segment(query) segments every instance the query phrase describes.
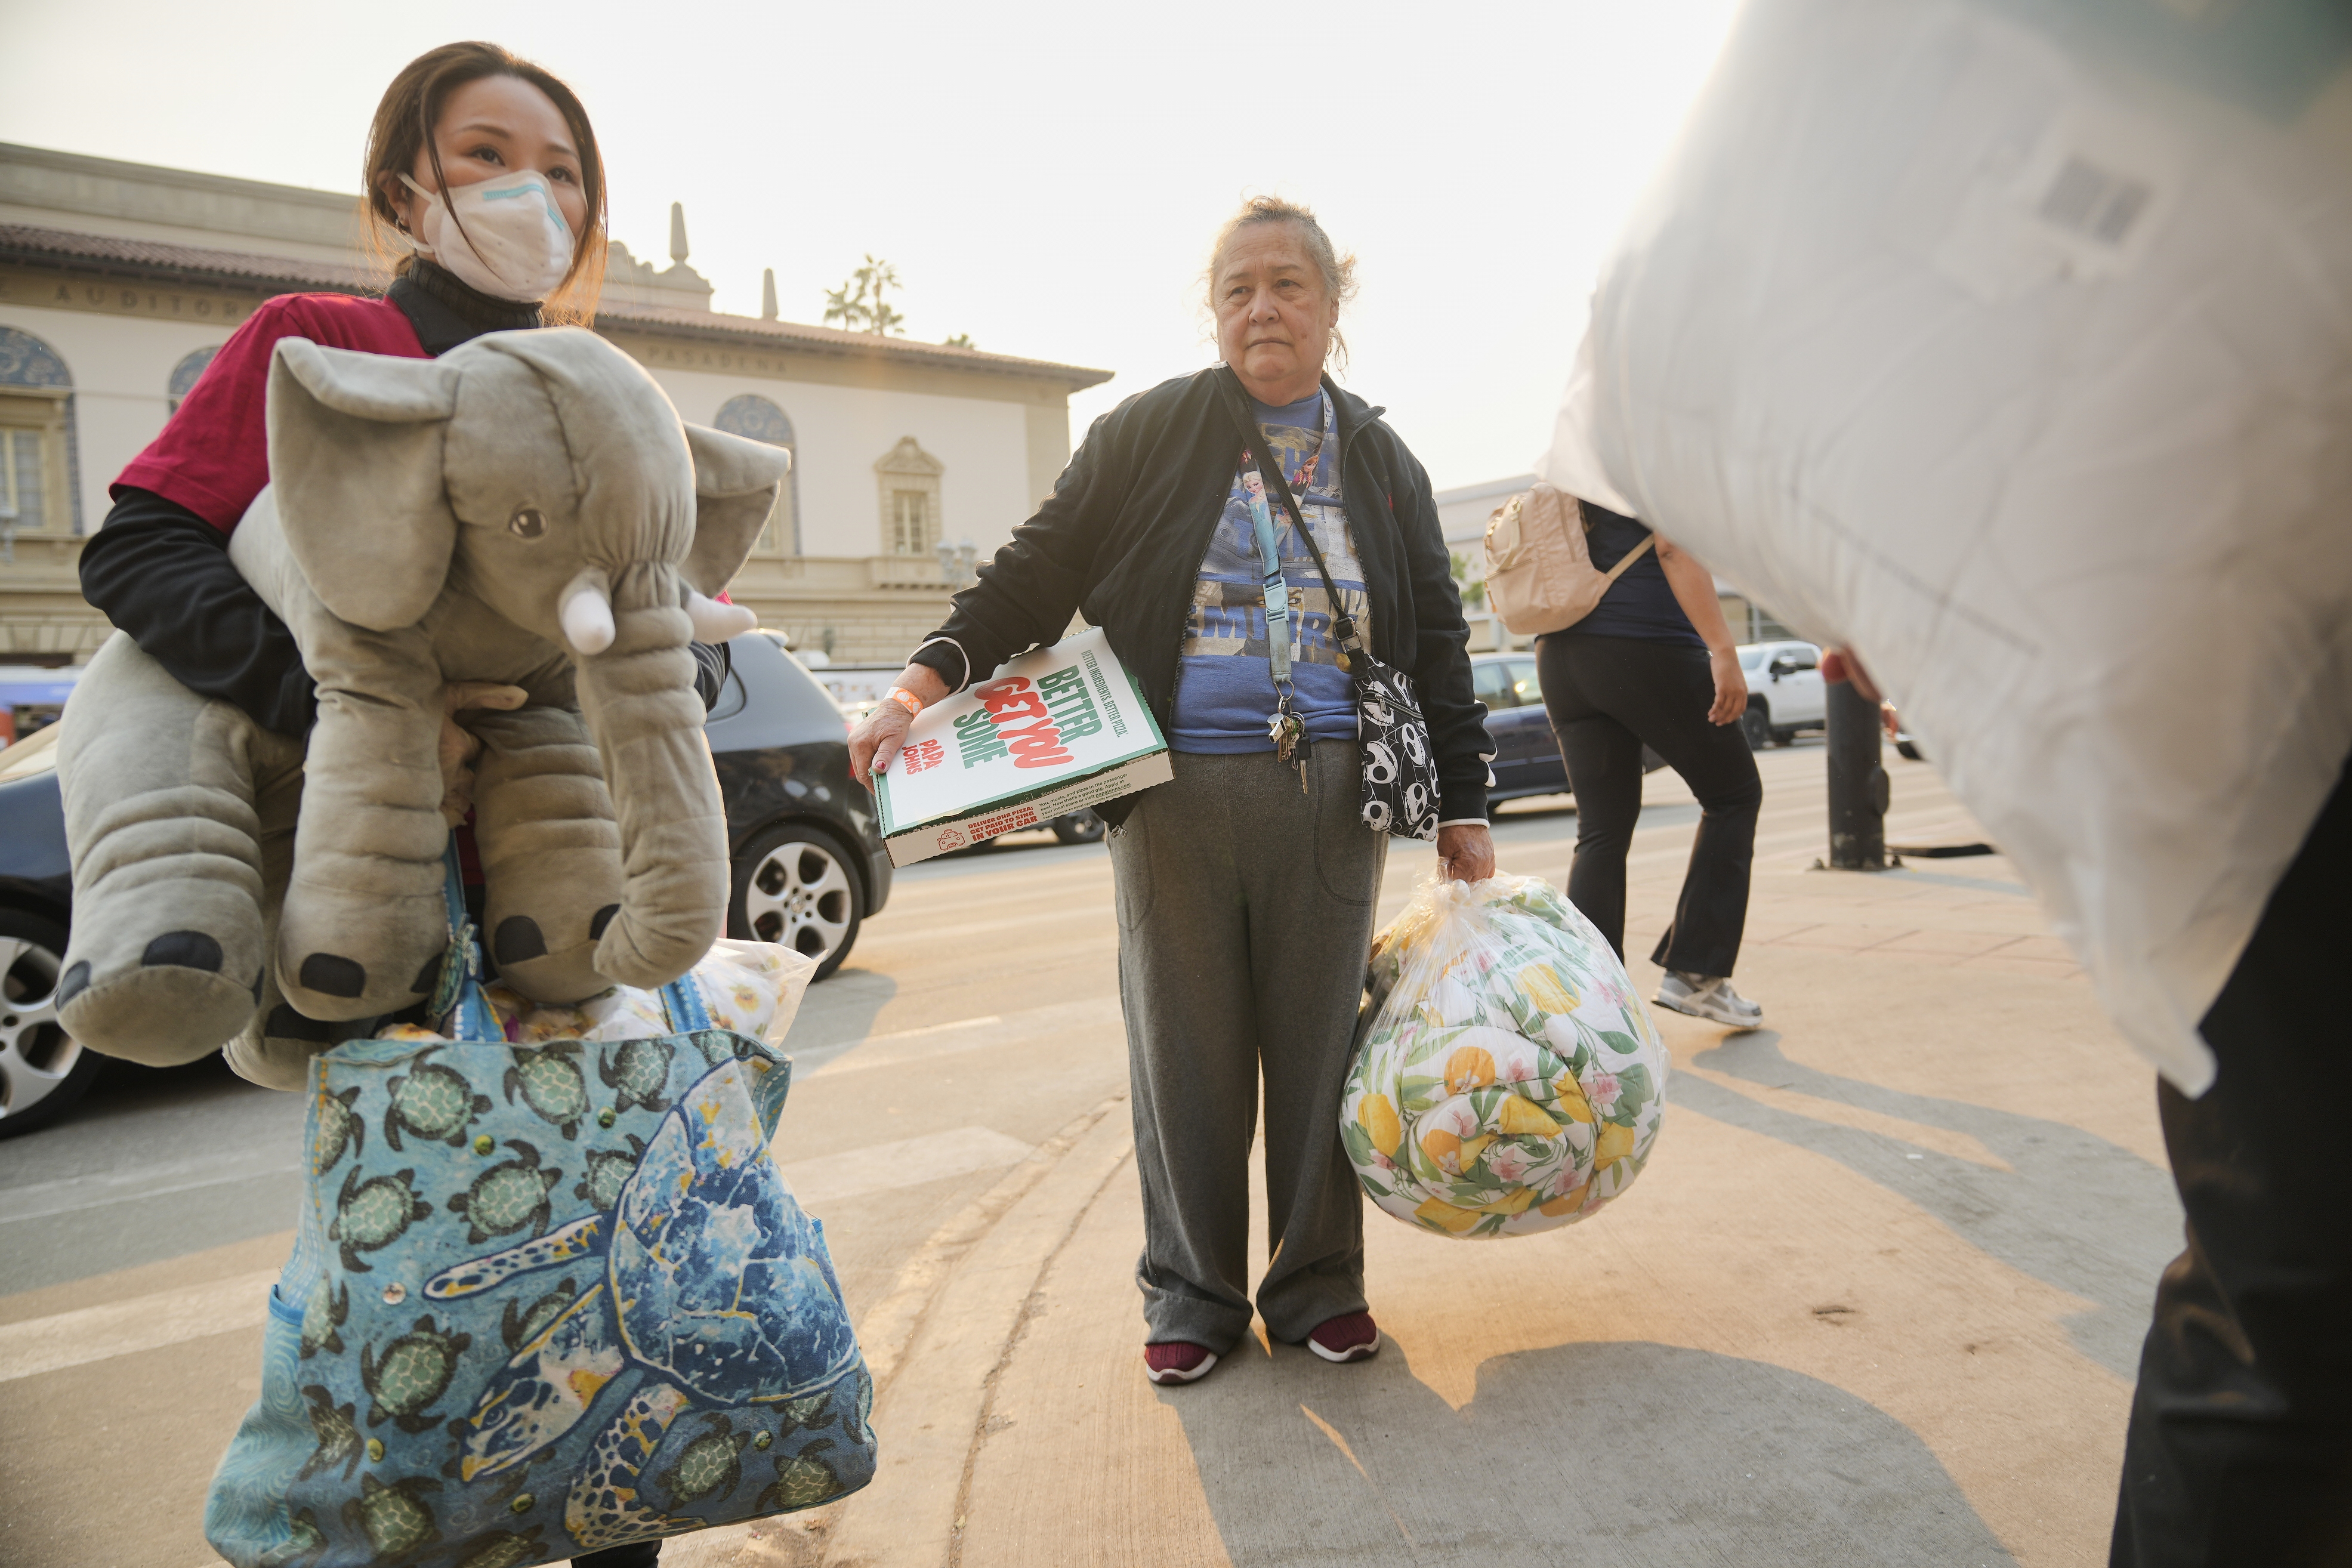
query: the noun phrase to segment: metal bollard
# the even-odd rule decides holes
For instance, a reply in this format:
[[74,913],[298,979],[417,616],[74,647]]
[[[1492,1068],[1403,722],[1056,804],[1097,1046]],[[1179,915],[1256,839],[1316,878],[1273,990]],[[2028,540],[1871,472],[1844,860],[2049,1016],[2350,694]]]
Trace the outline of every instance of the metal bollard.
[[1875,871],[1887,868],[1884,820],[1890,798],[1890,780],[1882,765],[1881,706],[1846,679],[1826,688],[1830,868]]

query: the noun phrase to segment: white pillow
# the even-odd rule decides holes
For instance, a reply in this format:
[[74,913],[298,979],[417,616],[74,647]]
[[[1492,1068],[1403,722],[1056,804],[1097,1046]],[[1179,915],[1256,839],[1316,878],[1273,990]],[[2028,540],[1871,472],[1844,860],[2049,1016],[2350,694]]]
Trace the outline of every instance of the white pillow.
[[[1591,325],[1543,473],[1552,483],[1644,519],[1809,637],[1855,649],[1952,786],[2042,897],[2124,1034],[2178,1085],[2201,1092],[2213,1064],[2196,1030],[2352,750],[2352,70],[2343,54],[2200,25],[2181,7],[2111,7],[2112,34],[2074,6],[2074,36],[2042,35],[2010,18],[2014,7],[1947,0],[1752,0],[1691,121],[1602,271]],[[2296,20],[2298,6],[2231,14]]]

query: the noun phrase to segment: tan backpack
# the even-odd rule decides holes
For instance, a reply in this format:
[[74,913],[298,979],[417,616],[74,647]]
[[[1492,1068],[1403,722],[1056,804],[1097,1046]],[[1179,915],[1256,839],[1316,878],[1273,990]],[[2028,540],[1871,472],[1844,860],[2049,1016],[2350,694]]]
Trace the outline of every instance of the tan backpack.
[[1591,563],[1585,523],[1578,499],[1540,481],[1532,489],[1517,494],[1492,514],[1484,540],[1486,600],[1513,635],[1538,635],[1562,630],[1588,616],[1616,580],[1651,549],[1655,536],[1646,537],[1604,574]]

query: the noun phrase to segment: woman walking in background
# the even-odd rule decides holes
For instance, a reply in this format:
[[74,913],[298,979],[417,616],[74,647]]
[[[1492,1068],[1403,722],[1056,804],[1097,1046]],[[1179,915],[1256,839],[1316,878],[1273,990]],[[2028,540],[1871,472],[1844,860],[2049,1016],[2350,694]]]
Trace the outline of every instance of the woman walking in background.
[[1675,915],[1650,957],[1666,971],[1654,1001],[1662,1006],[1742,1029],[1760,1026],[1763,1011],[1730,984],[1748,906],[1761,781],[1740,727],[1748,689],[1710,574],[1700,563],[1633,519],[1581,500],[1592,566],[1605,572],[1641,550],[1589,615],[1564,631],[1544,635],[1537,643],[1539,682],[1577,803],[1579,830],[1568,895],[1623,957],[1627,852],[1641,808],[1644,743],[1677,772],[1697,798],[1704,812]]
[[[1360,1194],[1337,1124],[1388,839],[1364,823],[1356,698],[1331,627],[1345,614],[1375,657],[1410,674],[1423,697],[1442,790],[1437,853],[1449,876],[1469,881],[1492,876],[1483,710],[1472,697],[1465,629],[1426,472],[1375,409],[1324,375],[1353,273],[1307,208],[1258,197],[1226,226],[1213,249],[1209,287],[1223,364],[1149,389],[1097,421],[1035,517],[1019,527],[850,742],[855,768],[887,767],[914,714],[1031,646],[1055,643],[1081,608],[1141,683],[1171,747],[1171,781],[1097,808],[1113,825],[1121,983],[1147,1239],[1137,1277],[1145,1299],[1147,1376],[1167,1384],[1200,1378],[1250,1331],[1248,1159],[1264,1079],[1269,1258],[1255,1300],[1271,1336],[1335,1363],[1365,1359],[1381,1344],[1364,1294]],[[1269,639],[1265,592],[1288,597],[1281,638]],[[1284,489],[1295,497],[1329,579],[1286,505]]]

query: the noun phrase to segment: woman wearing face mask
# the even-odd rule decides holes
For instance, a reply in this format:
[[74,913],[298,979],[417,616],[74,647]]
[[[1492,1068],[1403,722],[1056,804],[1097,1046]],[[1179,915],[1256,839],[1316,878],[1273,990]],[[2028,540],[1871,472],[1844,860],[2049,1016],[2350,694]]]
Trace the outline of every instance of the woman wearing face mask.
[[[385,93],[369,132],[365,184],[369,215],[379,237],[407,252],[382,300],[328,294],[278,296],[259,306],[220,352],[163,431],[117,480],[107,526],[84,547],[80,575],[87,599],[192,690],[235,704],[263,728],[300,737],[315,719],[315,689],[289,632],[238,574],[226,552],[230,532],[268,479],[264,396],[275,343],[296,335],[332,347],[413,358],[435,357],[488,331],[589,320],[604,267],[605,202],[601,158],[584,109],[560,79],[496,46],[474,41],[438,47],[406,66]],[[452,783],[451,816],[463,816],[464,764],[475,742],[453,723],[444,726],[443,765]],[[573,1561],[597,1568],[643,1568],[659,1556],[657,1542],[602,1550]],[[695,646],[703,698],[712,702],[726,676],[725,648]],[[521,694],[507,688],[451,688],[447,706],[508,706]]]
[[[561,79],[493,44],[467,41],[433,49],[404,67],[382,97],[367,139],[364,187],[371,227],[383,248],[404,253],[383,299],[331,294],[279,295],[258,307],[218,353],[163,432],[117,479],[105,527],[84,547],[79,574],[86,599],[190,689],[233,703],[268,731],[301,737],[316,717],[315,689],[288,629],[239,575],[227,555],[229,534],[268,479],[264,404],[273,349],[280,338],[300,337],[331,347],[413,358],[436,357],[488,331],[589,321],[604,270],[606,201],[601,156],[584,108]],[[444,727],[443,763],[452,785],[451,816],[463,816],[464,769],[476,743],[453,723]],[[725,648],[696,645],[701,691],[709,704],[726,678]],[[509,706],[520,695],[506,688],[452,687],[449,706]]]

